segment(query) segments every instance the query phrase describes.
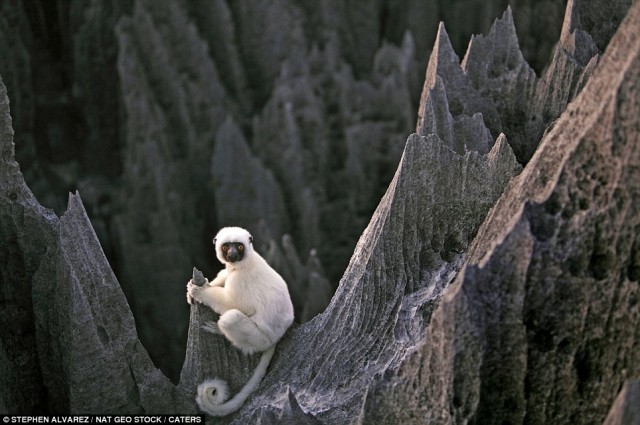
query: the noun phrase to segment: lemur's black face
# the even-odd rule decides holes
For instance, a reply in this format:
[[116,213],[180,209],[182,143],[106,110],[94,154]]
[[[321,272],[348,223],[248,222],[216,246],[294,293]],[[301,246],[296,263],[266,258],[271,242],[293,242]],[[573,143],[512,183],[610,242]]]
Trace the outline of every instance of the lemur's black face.
[[222,255],[226,261],[232,263],[240,261],[244,258],[245,252],[245,247],[243,243],[237,242],[226,242],[221,247]]
[[244,260],[245,262],[251,259],[253,239],[249,232],[244,229],[237,227],[225,227],[219,231],[213,241],[215,248],[216,257],[220,261],[228,266],[235,263],[234,268],[240,265],[238,263]]

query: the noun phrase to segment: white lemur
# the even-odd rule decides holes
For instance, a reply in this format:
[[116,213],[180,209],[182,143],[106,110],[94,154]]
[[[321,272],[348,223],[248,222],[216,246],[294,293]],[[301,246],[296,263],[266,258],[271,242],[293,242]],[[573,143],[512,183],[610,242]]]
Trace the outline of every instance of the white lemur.
[[275,345],[292,323],[294,316],[292,304],[286,283],[280,275],[254,250],[252,245],[253,239],[249,232],[239,227],[227,227],[220,230],[214,240],[217,258],[226,266],[214,280],[199,287],[191,281],[187,284],[187,301],[191,304],[194,300],[208,306],[221,315],[217,323],[209,323],[204,327],[209,331],[222,334],[235,346],[247,354],[263,352],[259,363],[250,379],[238,393],[230,400],[225,402],[228,390],[226,382],[219,379],[206,380],[198,386],[196,401],[202,410],[213,416],[224,416],[237,410],[258,385],[264,376],[275,349]]

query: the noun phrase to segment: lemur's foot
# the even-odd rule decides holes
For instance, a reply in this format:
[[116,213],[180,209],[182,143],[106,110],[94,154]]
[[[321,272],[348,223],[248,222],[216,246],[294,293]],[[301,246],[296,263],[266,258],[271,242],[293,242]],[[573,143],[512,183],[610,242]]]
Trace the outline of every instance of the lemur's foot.
[[208,321],[201,325],[201,329],[214,334],[222,334],[222,333],[217,322],[212,321]]

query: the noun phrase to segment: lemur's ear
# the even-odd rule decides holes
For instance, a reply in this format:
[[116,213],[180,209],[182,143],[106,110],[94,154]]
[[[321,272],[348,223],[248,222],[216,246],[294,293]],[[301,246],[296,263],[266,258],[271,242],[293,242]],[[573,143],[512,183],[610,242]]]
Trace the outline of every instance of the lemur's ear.
[[216,240],[214,237],[213,242],[214,246],[216,244]]
[[249,241],[252,245],[253,241],[253,237],[251,235],[249,238]]

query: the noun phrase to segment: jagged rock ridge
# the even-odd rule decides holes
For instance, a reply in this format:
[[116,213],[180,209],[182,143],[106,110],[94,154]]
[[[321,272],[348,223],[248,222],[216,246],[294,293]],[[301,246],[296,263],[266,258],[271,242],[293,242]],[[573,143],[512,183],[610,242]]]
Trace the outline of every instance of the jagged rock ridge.
[[[403,49],[384,47],[375,57],[372,82],[355,80],[349,67],[342,61],[336,40],[320,48],[307,49],[302,27],[291,4],[277,3],[278,25],[255,26],[263,31],[259,38],[253,29],[257,22],[269,22],[276,10],[239,4],[226,12],[224,2],[217,2],[217,20],[231,12],[241,23],[235,30],[222,21],[218,27],[229,42],[230,62],[220,64],[226,57],[211,33],[195,26],[187,4],[135,1],[131,15],[121,18],[116,28],[119,49],[118,64],[127,122],[122,212],[113,221],[125,289],[138,312],[150,313],[149,326],[141,327],[141,335],[154,353],[166,352],[168,334],[172,358],[180,358],[186,335],[175,331],[175,323],[184,323],[187,312],[180,292],[193,263],[211,275],[219,266],[212,253],[210,237],[218,227],[231,224],[245,227],[255,234],[268,235],[268,239],[256,238],[258,246],[270,246],[287,234],[292,235],[302,259],[315,248],[314,261],[330,265],[287,276],[300,293],[295,306],[299,321],[324,307],[317,298],[318,307],[306,307],[307,276],[313,275],[314,285],[327,286],[319,292],[331,291],[330,278],[343,267],[357,235],[379,198],[383,179],[388,178],[402,150],[402,141],[413,115],[408,82],[415,67],[410,35]],[[241,67],[234,60],[239,54],[244,67],[251,65],[251,74],[238,73],[232,82],[222,77],[217,70]],[[242,89],[252,85],[263,88],[255,93]],[[347,179],[361,183],[346,187],[340,182]],[[305,262],[282,265],[295,270]],[[400,105],[389,109],[389,98]],[[282,35],[280,25],[291,30]],[[251,46],[240,54],[240,45]],[[349,145],[341,143],[348,135]]]
[[467,261],[430,321],[423,346],[392,373],[388,374],[374,387],[365,417],[377,423],[424,421],[450,423],[602,423],[623,381],[640,376],[638,352],[640,311],[638,305],[637,243],[640,237],[637,211],[640,199],[638,180],[637,128],[640,106],[640,39],[634,29],[640,24],[640,5],[635,5],[609,46],[601,64],[586,87],[546,135],[529,165],[512,183],[490,213],[474,241]]
[[630,383],[626,383],[616,398],[616,399],[603,424],[606,425],[612,425],[635,424],[640,422],[640,408],[636,400],[640,399],[640,380]]
[[[309,323],[291,331],[280,346],[265,382],[241,412],[225,421],[288,421],[297,423],[365,421],[372,418],[395,421],[407,412],[422,422],[422,405],[410,403],[424,387],[395,386],[398,371],[412,371],[410,364],[424,365],[419,353],[454,341],[479,342],[495,350],[477,351],[484,361],[471,357],[446,355],[447,351],[433,353],[427,365],[452,379],[434,380],[443,386],[453,383],[454,392],[437,392],[437,396],[462,393],[445,406],[456,405],[455,420],[471,417],[501,420],[506,405],[516,421],[522,418],[522,402],[534,404],[549,391],[545,385],[529,387],[526,400],[517,391],[515,400],[506,399],[492,380],[506,375],[491,365],[504,364],[522,372],[518,356],[494,343],[498,337],[532,338],[534,343],[553,349],[555,341],[534,319],[543,306],[530,309],[532,335],[485,312],[484,307],[497,299],[477,289],[483,278],[507,275],[510,279],[491,281],[504,295],[504,303],[488,311],[503,311],[507,317],[517,316],[522,298],[523,255],[540,248],[542,255],[562,247],[562,221],[583,217],[601,224],[603,230],[633,225],[636,201],[637,157],[624,142],[609,150],[626,161],[599,161],[595,180],[580,174],[581,167],[565,166],[566,174],[553,172],[555,165],[588,164],[591,152],[608,159],[608,148],[592,142],[600,136],[630,142],[637,136],[637,113],[638,37],[625,38],[638,24],[639,6],[635,5],[612,50],[613,59],[604,58],[600,73],[542,143],[547,155],[538,154],[510,192],[492,212],[476,240],[465,268],[439,308],[438,299],[464,261],[467,247],[488,210],[518,167],[504,135],[499,137],[489,154],[455,153],[435,135],[410,137],[396,176],[357,247],[348,270],[328,310]],[[183,389],[177,389],[153,367],[130,327],[100,330],[105,311],[120,311],[121,324],[131,323],[126,306],[77,196],[71,196],[69,210],[60,220],[39,206],[20,177],[13,156],[10,123],[3,95],[2,148],[2,238],[14,238],[20,249],[3,252],[3,287],[9,272],[20,272],[24,300],[30,300],[30,282],[39,285],[33,296],[36,335],[41,352],[54,358],[93,361],[92,355],[106,355],[112,376],[122,374],[131,385],[115,388],[106,398],[110,407],[131,411],[195,411],[193,399],[182,390],[198,380],[196,368],[212,357],[208,350],[216,350],[217,367],[238,352],[220,348],[220,341],[195,345],[185,361]],[[602,421],[622,379],[638,376],[632,356],[639,337],[620,324],[638,319],[631,304],[630,316],[612,322],[628,343],[622,350],[606,329],[598,331],[607,352],[619,352],[620,361],[608,370],[590,348],[584,348],[576,359],[581,360],[577,382],[585,385],[576,397],[591,401],[578,406],[595,406],[587,411],[568,403],[561,412],[575,409],[576,418]],[[43,401],[45,384],[50,392],[65,391],[72,397],[51,397],[48,406],[79,412],[86,408],[86,393],[102,394],[118,382],[87,379],[83,362],[72,362],[68,370],[32,357],[31,367],[43,370],[41,378],[32,368],[15,373],[27,373],[34,392]],[[588,281],[601,280],[610,268],[625,275],[608,288],[622,288],[618,302],[630,301],[637,288],[636,243],[623,242],[615,254],[633,261],[612,262],[608,252],[592,252],[587,261]],[[3,375],[2,407],[23,405],[32,393],[20,386],[14,375]],[[567,148],[572,142],[553,144],[563,137],[573,140],[572,126],[582,127],[581,117],[597,118],[602,110],[609,119],[597,120],[594,134],[582,139],[576,152]],[[537,188],[536,182],[560,188],[559,200],[541,198],[518,213],[524,198]],[[4,332],[0,359],[14,359],[11,350],[33,352],[34,343],[23,346]],[[624,200],[624,190],[617,192],[622,206],[601,207],[616,185],[627,185],[631,198]],[[497,325],[468,334],[470,313]],[[389,408],[380,416],[379,396],[384,400],[402,400],[403,413]],[[43,301],[43,295],[68,301],[70,290],[79,291],[72,301],[58,303],[59,311]],[[597,385],[598,370],[610,371],[609,394]],[[43,278],[57,275],[53,295],[42,290]],[[457,369],[446,362],[454,358],[459,366],[471,365],[470,374],[452,375]],[[113,308],[104,311],[102,305],[83,301],[103,298],[113,301]],[[608,110],[592,106],[594,98],[611,99]],[[80,319],[82,324],[63,328],[65,316]],[[85,345],[87,339],[105,347],[97,354]],[[459,294],[470,294],[472,309],[456,309],[467,300]],[[86,333],[85,339],[69,337],[74,326]],[[567,341],[562,347],[591,346],[585,341]],[[34,235],[42,235],[35,246],[24,242]],[[580,271],[585,257],[580,257],[572,272]],[[522,385],[522,381],[506,377],[508,384]],[[572,193],[574,180],[585,184]],[[637,239],[636,227],[624,234]],[[611,122],[618,123],[615,133],[608,130]],[[561,221],[546,221],[546,212]],[[590,247],[617,246],[594,242]],[[27,309],[23,323],[31,327]],[[237,371],[230,378],[240,380],[243,375]],[[198,310],[192,324],[197,330]],[[599,311],[593,310],[590,317],[597,319]],[[609,179],[612,171],[622,179]],[[398,389],[390,397],[388,387]],[[444,332],[439,326],[455,327]],[[602,306],[612,299],[604,296]],[[562,319],[555,326],[562,331]],[[94,383],[108,386],[96,389]]]
[[[53,212],[41,207],[25,183],[17,163],[14,158],[13,132],[9,110],[9,103],[5,87],[0,83],[0,230],[2,238],[0,253],[2,296],[3,308],[0,312],[3,330],[0,345],[3,372],[0,378],[3,390],[0,397],[0,407],[5,411],[10,411],[16,405],[27,411],[39,412],[44,410],[45,393],[42,383],[42,377],[37,355],[33,308],[31,298],[33,277],[39,266],[40,258],[54,239],[54,228],[58,219]],[[21,367],[11,367],[16,361],[20,362]]]
[[[303,410],[325,423],[346,423],[361,410],[367,382],[395,362],[418,341],[439,294],[460,266],[463,253],[489,207],[512,175],[519,171],[519,167],[505,139],[501,138],[487,155],[482,156],[472,151],[462,157],[449,149],[434,135],[427,137],[413,135],[409,139],[399,168],[394,179],[358,245],[339,288],[326,311],[298,330],[280,345],[279,353],[285,353],[291,361],[275,363],[267,379],[269,391],[260,391],[236,422],[240,423],[268,418],[273,412],[273,402],[293,397]],[[296,419],[285,402],[283,418]],[[423,191],[423,196],[412,196]],[[331,370],[341,370],[338,375]]]
[[[523,57],[519,47],[511,9],[507,9],[502,18],[496,20],[487,36],[473,36],[461,65],[452,47],[443,24],[439,27],[435,47],[432,52],[423,89],[416,132],[420,134],[436,133],[450,146],[460,153],[467,149],[486,150],[484,139],[476,146],[465,146],[473,138],[468,135],[491,133],[495,138],[500,131],[506,134],[520,163],[527,164],[536,149],[545,129],[554,121],[584,86],[597,65],[601,52],[586,28],[598,27],[598,45],[602,46],[608,32],[593,22],[600,12],[592,10],[582,2],[570,0],[567,5],[562,31],[551,62],[543,77],[538,79]],[[613,19],[630,6],[631,1],[616,1],[604,7]],[[489,148],[491,139],[485,135]]]
[[[153,365],[138,339],[132,315],[121,289],[105,257],[78,195],[69,195],[69,209],[59,220],[52,211],[42,208],[25,183],[14,157],[13,138],[6,91],[0,80],[0,149],[2,153],[0,164],[0,213],[3,244],[1,253],[3,301],[7,307],[2,310],[3,330],[1,348],[4,369],[1,399],[3,412],[19,411],[38,412],[110,412],[114,411],[131,412],[160,411],[166,399],[178,410],[192,410],[194,405],[170,383]],[[17,362],[21,367],[8,367]]]
[[[289,233],[303,260],[313,249],[322,266],[291,276],[305,294],[306,276],[314,276],[334,290],[357,240],[394,173],[408,134],[413,129],[420,82],[439,20],[456,23],[450,30],[454,47],[460,51],[470,32],[486,29],[504,2],[495,0],[479,5],[469,0],[452,3],[411,1],[402,5],[389,1],[343,3],[335,0],[300,2],[273,1],[263,5],[238,0],[151,1],[147,0],[56,2],[38,0],[31,2],[7,1],[0,3],[0,71],[11,95],[18,157],[28,183],[42,204],[64,213],[66,193],[80,189],[87,212],[134,312],[140,335],[155,361],[175,380],[178,374],[185,340],[188,313],[177,294],[194,263],[211,276],[219,266],[211,252],[210,237],[228,219],[251,228],[263,218],[268,237],[259,241],[268,247]],[[539,64],[546,61],[550,45],[557,37],[563,12],[558,0],[519,2],[514,14],[524,44],[535,44],[538,51],[528,56]],[[252,201],[229,201],[229,180],[243,188],[260,183],[257,193],[274,194],[269,204],[241,210]],[[226,155],[251,159],[234,175]],[[295,308],[300,319],[313,313],[299,302]],[[539,11],[544,11],[546,31],[536,31]],[[476,116],[468,132],[483,131]],[[230,119],[239,132],[221,131]],[[245,140],[247,151],[237,144]],[[470,6],[479,13],[467,13]]]

